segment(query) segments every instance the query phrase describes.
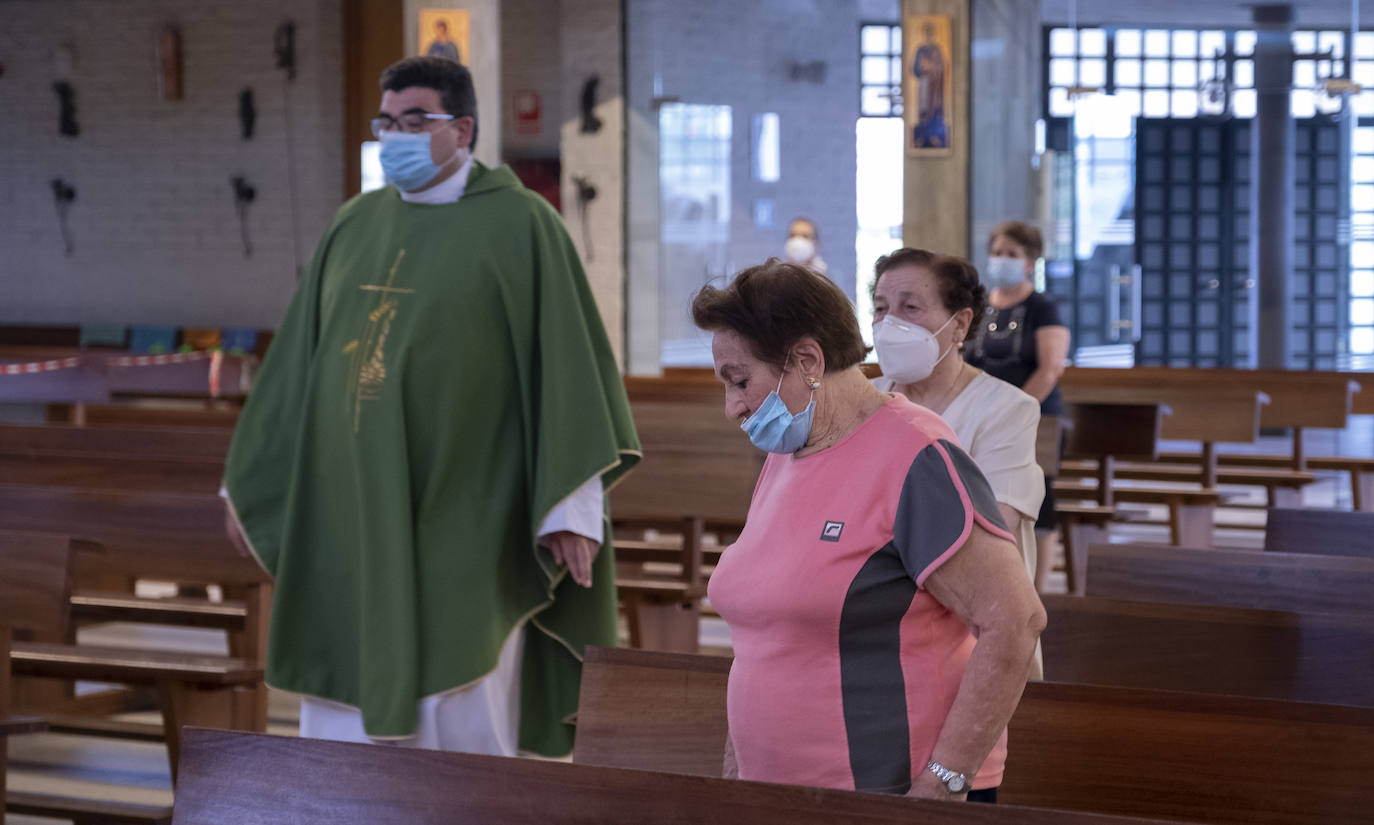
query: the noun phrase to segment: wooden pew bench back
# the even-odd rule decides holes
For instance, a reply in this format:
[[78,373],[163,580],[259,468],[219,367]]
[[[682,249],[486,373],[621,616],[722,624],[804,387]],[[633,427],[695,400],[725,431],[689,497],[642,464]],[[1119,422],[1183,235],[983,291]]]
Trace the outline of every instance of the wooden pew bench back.
[[44,426],[28,426],[8,425],[0,426],[0,454],[13,455],[195,460],[222,465],[229,448],[231,434],[219,429],[135,427],[78,427],[56,424]]
[[1126,825],[1130,822],[1089,815],[948,802],[916,801],[900,797],[737,781],[669,773],[623,769],[196,729],[189,729],[186,740],[173,820],[178,825],[247,825],[282,821],[308,825],[445,825],[456,822],[504,825],[639,825],[643,823],[737,825],[825,825],[854,822],[888,825],[917,821],[934,825],[989,825],[1012,822],[1033,825]]
[[1286,553],[1360,557],[1374,559],[1374,512],[1345,511],[1310,508],[1272,508],[1268,510],[1264,547],[1266,551]]
[[1263,393],[1268,398],[1260,417],[1261,426],[1277,428],[1301,427],[1343,429],[1358,392],[1358,385],[1350,376],[1338,373],[1291,370],[1258,370],[1215,368],[1138,367],[1126,368],[1067,368],[1060,386],[1087,387],[1159,388],[1169,392],[1216,395],[1238,391]]
[[1137,544],[1101,544],[1090,547],[1086,595],[1125,600],[1220,606],[1312,613],[1374,614],[1374,560],[1368,559],[1263,552],[1184,548]]
[[1374,650],[1374,615],[1309,614],[1224,607],[1178,605],[1047,594],[1042,598],[1050,620],[1041,638],[1046,674],[1056,681],[1162,690],[1188,691],[1281,700],[1374,707],[1374,657],[1351,653]]
[[[1373,795],[1365,775],[1367,754],[1374,745],[1374,709],[1084,685],[1030,682],[1010,726],[1009,760],[998,800],[1007,804],[1219,823],[1366,823]],[[590,759],[610,765],[670,765],[713,777],[721,770],[728,665],[711,657],[589,649],[584,670],[575,761]],[[616,669],[589,683],[586,678],[609,665]],[[614,684],[625,679],[636,683],[626,688]],[[698,728],[711,731],[711,735],[693,735]],[[1314,787],[1311,775],[1326,778]],[[1312,770],[1292,770],[1295,763]]]
[[611,492],[611,512],[616,519],[679,519],[685,516],[701,517],[710,522],[738,524],[743,522],[765,454],[752,445],[736,423],[724,415],[722,387],[713,380],[679,383],[664,379],[626,378],[626,387],[645,456],[634,472]]

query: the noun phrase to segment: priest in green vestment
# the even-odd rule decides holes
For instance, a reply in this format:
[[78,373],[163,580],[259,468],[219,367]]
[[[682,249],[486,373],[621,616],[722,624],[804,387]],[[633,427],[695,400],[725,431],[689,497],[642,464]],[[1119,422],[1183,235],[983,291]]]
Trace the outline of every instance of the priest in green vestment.
[[408,58],[383,73],[381,108],[373,122],[388,186],[353,198],[338,211],[302,277],[235,432],[224,476],[231,535],[276,581],[267,667],[268,684],[303,695],[302,735],[512,754],[517,748],[554,756],[570,752],[583,647],[616,643],[616,593],[605,492],[635,465],[640,453],[621,377],[577,255],[558,214],[505,167],[490,170],[470,157],[477,130],[475,94],[467,68],[436,58]]

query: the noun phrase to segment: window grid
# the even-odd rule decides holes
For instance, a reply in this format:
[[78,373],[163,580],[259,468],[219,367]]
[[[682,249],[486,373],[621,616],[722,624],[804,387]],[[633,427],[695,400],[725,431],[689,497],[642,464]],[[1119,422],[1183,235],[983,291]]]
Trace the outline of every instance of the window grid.
[[[1256,33],[1250,30],[1186,30],[1095,27],[1078,29],[1046,27],[1045,112],[1049,118],[1073,117],[1078,96],[1096,91],[1114,97],[1129,113],[1143,118],[1254,117],[1256,104],[1253,57]],[[1313,334],[1344,328],[1340,348],[1355,356],[1374,355],[1374,32],[1360,32],[1353,36],[1338,30],[1292,32],[1293,49],[1301,53],[1327,52],[1330,57],[1302,57],[1294,61],[1291,111],[1296,119],[1340,113],[1343,99],[1330,97],[1316,89],[1319,78],[1345,76],[1347,56],[1351,58],[1351,78],[1364,89],[1350,100],[1349,110],[1358,118],[1348,162],[1349,212],[1348,277],[1341,286],[1348,299],[1347,317],[1336,322],[1310,314],[1316,302],[1299,296],[1296,319],[1309,356],[1327,359],[1328,353],[1318,352]],[[1323,284],[1331,274],[1322,272]]]
[[[1188,118],[1206,116],[1254,117],[1256,105],[1253,58],[1255,32],[1217,29],[1195,30],[1092,28],[1050,28],[1047,33],[1046,115],[1052,117],[1073,116],[1075,97],[1094,89],[1120,98],[1136,116]],[[1292,112],[1298,118],[1339,112],[1342,101],[1315,90],[1318,78],[1344,76],[1348,33],[1336,30],[1293,32],[1292,41],[1299,53],[1331,52],[1331,58],[1303,57],[1293,62]],[[1355,47],[1354,79],[1369,87],[1351,102],[1356,114],[1374,116],[1374,31],[1357,35]]]
[[902,37],[901,26],[887,23],[864,23],[860,27],[860,115],[864,117],[901,117],[903,113],[902,90]]
[[[1364,117],[1357,122],[1352,141],[1351,166],[1352,191],[1351,196],[1349,311],[1348,341],[1350,355],[1374,355],[1374,117]],[[1360,54],[1357,49],[1357,67]]]

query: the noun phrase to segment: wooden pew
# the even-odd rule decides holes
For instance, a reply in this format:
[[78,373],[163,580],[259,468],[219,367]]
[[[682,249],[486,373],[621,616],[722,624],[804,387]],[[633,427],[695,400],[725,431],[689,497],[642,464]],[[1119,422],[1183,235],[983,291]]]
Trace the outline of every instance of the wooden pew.
[[[1368,374],[1285,370],[1190,369],[1137,367],[1126,370],[1069,368],[1064,380],[1100,383],[1120,382],[1135,385],[1166,385],[1209,392],[1221,387],[1250,387],[1266,394],[1270,401],[1261,414],[1261,427],[1292,430],[1292,448],[1287,455],[1218,454],[1220,483],[1262,483],[1270,490],[1270,506],[1295,505],[1302,472],[1316,470],[1349,473],[1356,509],[1374,509],[1374,458],[1343,457],[1339,456],[1307,457],[1303,444],[1303,433],[1308,429],[1344,429],[1349,415],[1374,413],[1374,384]],[[1198,466],[1207,456],[1192,452],[1168,452],[1161,455],[1162,463]],[[1274,471],[1291,470],[1295,474],[1284,484]],[[1254,473],[1261,468],[1271,471],[1269,475]]]
[[[1163,421],[1171,414],[1171,409],[1161,404],[1074,403],[1067,406],[1068,433],[1066,451],[1069,455],[1091,456],[1098,466],[1097,485],[1092,502],[1057,501],[1056,510],[1060,518],[1069,593],[1082,593],[1087,572],[1086,555],[1090,544],[1108,541],[1109,523],[1117,518],[1116,501],[1119,491],[1115,484],[1114,469],[1118,460],[1149,459],[1156,455]],[[1185,501],[1168,502],[1176,536],[1190,535],[1197,530],[1196,520],[1209,517],[1206,513],[1196,515]]]
[[[702,573],[706,534],[715,532],[723,542],[742,527],[765,454],[752,445],[736,423],[724,415],[722,386],[711,376],[691,373],[663,379],[626,377],[625,386],[645,456],[634,472],[610,492],[610,509],[617,531],[617,558],[622,561],[617,577],[635,645],[655,649],[696,651],[701,598],[705,595],[705,579]],[[642,541],[645,528],[674,532],[680,537],[672,545],[655,547]],[[677,575],[654,575],[645,564],[667,560],[679,565]]]
[[146,491],[216,493],[223,475],[223,465],[151,458],[140,460],[100,457],[23,456],[0,453],[0,483],[45,486],[81,487],[97,489],[120,489]]
[[6,789],[7,740],[10,735],[41,731],[47,727],[40,719],[12,716],[11,661],[14,630],[48,632],[61,632],[66,624],[66,602],[70,592],[70,573],[71,541],[63,537],[7,533],[0,535],[0,820],[5,809]]
[[1342,372],[1337,373],[1348,380],[1354,382],[1359,388],[1352,403],[1352,414],[1369,415],[1374,415],[1374,372]]
[[49,457],[168,460],[211,463],[222,467],[231,439],[231,434],[219,429],[169,429],[153,427],[118,428],[114,427],[86,428],[59,425],[33,426],[0,425],[0,454],[30,457]]
[[1048,594],[1042,597],[1049,619],[1041,639],[1047,671],[1061,682],[1220,694],[1300,702],[1374,707],[1374,657],[1357,653],[1374,650],[1374,615],[1332,615],[1130,601]]
[[[1110,524],[1121,517],[1116,507],[1089,502],[1056,500],[1055,507],[1060,527],[1064,552],[1066,581],[1069,592],[1081,592],[1082,578],[1086,569],[1086,549],[1091,543],[1108,541]],[[1071,416],[1042,416],[1036,434],[1036,461],[1047,480],[1057,478],[1060,471],[1065,434],[1075,427]],[[1074,551],[1076,547],[1084,547],[1082,560],[1077,558]]]
[[[1348,476],[1352,497],[1353,510],[1374,511],[1374,458],[1351,456],[1313,456],[1304,458],[1305,471],[1335,473]],[[1242,479],[1259,477],[1258,470],[1277,471],[1290,470],[1294,459],[1285,455],[1272,455],[1226,452],[1218,455],[1220,464],[1219,477],[1222,483],[1250,483]],[[1161,452],[1160,461],[1165,465],[1188,465],[1197,463],[1198,457],[1194,452]]]
[[[1303,426],[1343,426],[1350,404],[1348,382],[1321,382],[1313,388],[1296,382],[1261,381],[1250,371],[1137,368],[1126,370],[1091,368],[1075,370],[1062,383],[1066,397],[1102,399],[1113,397],[1140,399],[1155,398],[1175,406],[1175,417],[1165,424],[1165,439],[1202,441],[1202,453],[1183,463],[1128,463],[1118,466],[1118,477],[1134,480],[1195,483],[1210,488],[1220,483],[1265,487],[1269,506],[1300,501],[1300,489],[1316,479],[1304,466],[1221,467],[1217,443],[1253,443],[1261,427],[1294,427],[1299,434]],[[1091,473],[1091,466],[1066,465],[1065,476],[1081,476]],[[1295,402],[1306,391],[1314,395],[1306,407]],[[1262,403],[1257,407],[1250,399],[1252,395]],[[1330,390],[1341,389],[1334,398]]]
[[1374,559],[1250,551],[1203,550],[1152,545],[1095,545],[1090,549],[1087,595],[1106,598],[1179,604],[1209,605],[1309,613],[1374,613]]
[[[146,492],[198,492],[213,495],[219,487],[231,434],[222,430],[47,426],[0,426],[0,483]],[[220,602],[192,598],[152,599],[86,586],[72,595],[73,623],[125,621],[221,629],[231,634],[236,655],[243,655],[243,638],[249,619],[244,601],[233,597]]]
[[0,425],[0,483],[46,486],[62,486],[149,491],[215,493],[219,488],[232,433],[218,429],[77,427],[61,425],[31,426]]
[[[271,581],[255,561],[241,557],[223,534],[224,510],[218,496],[0,485],[0,529],[78,535],[101,543],[105,552],[79,555],[76,565],[77,579],[128,576],[183,582],[215,583],[235,588],[244,596],[243,630],[230,638],[234,656],[223,657],[86,649],[79,655],[51,641],[16,646],[14,670],[17,675],[69,680],[79,679],[156,687],[164,717],[164,727],[173,766],[178,745],[175,732],[188,718],[259,731],[266,726],[266,691],[262,678],[271,601]],[[115,606],[95,604],[91,609],[110,610]],[[75,730],[77,725],[65,724],[63,730]],[[97,724],[89,732],[102,732]]]
[[1356,556],[1374,559],[1374,512],[1353,512],[1336,510],[1275,508],[1268,511],[1264,550],[1276,552],[1333,556]]
[[[1009,757],[999,803],[1212,823],[1368,823],[1372,792],[1365,776],[1365,761],[1374,743],[1374,709],[1087,685],[1030,682],[1010,725]],[[589,648],[585,659],[574,761],[608,766],[655,765],[705,776],[720,775],[725,730],[725,693],[729,663],[713,657]]]
[[1371,794],[1363,763],[1374,742],[1374,709],[1271,701],[1247,698],[1081,685],[1030,683],[1009,728],[1010,754],[999,798],[1009,803],[1213,823],[1369,823]]
[[1134,367],[1129,369],[1069,368],[1061,380],[1061,387],[1157,387],[1166,392],[1180,392],[1213,396],[1233,392],[1259,392],[1268,397],[1259,421],[1261,427],[1294,429],[1294,448],[1289,458],[1293,469],[1304,469],[1304,453],[1301,442],[1301,431],[1307,428],[1344,429],[1354,404],[1354,396],[1360,389],[1358,383],[1339,373],[1279,370],[1202,369],[1192,368]]
[[903,797],[737,781],[643,770],[633,770],[206,730],[189,730],[173,822],[177,825],[242,825],[249,823],[290,822],[299,825],[446,825],[456,822],[502,825],[619,825],[711,823],[715,825],[830,825],[836,823],[967,825],[1022,823],[1029,825],[1126,825],[1146,820],[944,801],[911,800]]
[[70,564],[78,549],[91,551],[91,547],[62,536],[0,532],[0,653],[4,654],[0,661],[0,812],[7,810],[13,813],[69,819],[77,825],[95,825],[99,823],[164,823],[170,821],[170,809],[163,806],[134,805],[27,792],[5,792],[5,735],[45,730],[47,726],[42,719],[10,717],[11,628],[61,634],[67,620],[67,604],[70,593]]
[[1269,395],[1254,388],[1221,384],[1205,385],[1167,383],[1164,376],[1148,380],[1138,375],[1136,370],[1119,370],[1096,368],[1080,368],[1066,372],[1059,385],[1067,403],[1160,403],[1170,407],[1172,414],[1164,423],[1161,437],[1171,440],[1199,441],[1203,443],[1202,474],[1198,481],[1205,487],[1215,487],[1217,480],[1215,444],[1220,443],[1253,443],[1258,437],[1263,409],[1270,403]]
[[217,400],[154,399],[142,400],[136,399],[117,403],[98,405],[85,405],[76,416],[72,411],[54,407],[49,409],[49,421],[59,423],[74,423],[95,427],[152,427],[167,428],[220,429],[232,434],[242,410],[242,405],[234,401]]

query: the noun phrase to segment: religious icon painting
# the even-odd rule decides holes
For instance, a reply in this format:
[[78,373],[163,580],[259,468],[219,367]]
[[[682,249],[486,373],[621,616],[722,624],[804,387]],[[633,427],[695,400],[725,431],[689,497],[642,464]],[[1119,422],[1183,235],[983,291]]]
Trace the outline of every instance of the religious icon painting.
[[938,156],[951,154],[954,95],[953,82],[954,70],[953,23],[950,15],[936,14],[906,15],[903,28],[903,93],[907,154],[911,156]]
[[443,8],[421,8],[418,13],[418,36],[416,42],[419,55],[448,59],[461,64],[470,65],[470,24],[469,11],[465,9]]

